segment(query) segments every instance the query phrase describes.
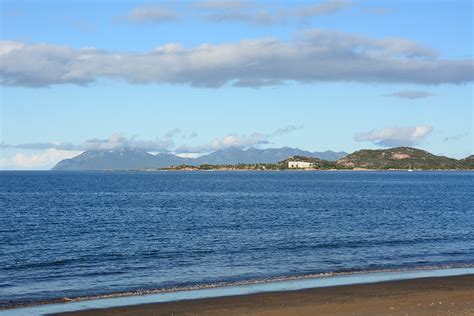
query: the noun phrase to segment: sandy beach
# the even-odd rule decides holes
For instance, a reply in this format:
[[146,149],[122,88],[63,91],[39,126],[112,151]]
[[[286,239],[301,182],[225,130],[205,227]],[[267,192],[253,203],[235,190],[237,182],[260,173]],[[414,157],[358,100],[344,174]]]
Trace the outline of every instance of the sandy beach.
[[295,291],[275,292],[226,297],[140,305],[64,313],[61,315],[274,315],[278,316],[295,315],[474,315],[474,275],[415,279],[367,284],[338,286]]

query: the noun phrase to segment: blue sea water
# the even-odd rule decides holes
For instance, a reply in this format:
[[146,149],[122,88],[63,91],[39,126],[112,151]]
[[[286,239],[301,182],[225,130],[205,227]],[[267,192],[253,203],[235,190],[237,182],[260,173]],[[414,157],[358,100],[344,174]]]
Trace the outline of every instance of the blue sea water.
[[474,173],[468,172],[145,172],[45,172],[0,172],[0,307],[53,300],[58,298],[92,296],[121,292],[179,288],[194,286],[342,272],[474,266]]

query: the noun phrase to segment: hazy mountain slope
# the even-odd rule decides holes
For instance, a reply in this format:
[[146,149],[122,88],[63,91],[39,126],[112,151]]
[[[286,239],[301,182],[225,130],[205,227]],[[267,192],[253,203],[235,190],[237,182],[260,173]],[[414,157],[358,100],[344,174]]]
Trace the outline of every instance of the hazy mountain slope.
[[344,157],[348,155],[348,153],[343,151],[338,152],[330,151],[325,151],[323,152],[313,152],[313,153],[312,157],[317,158],[322,160],[335,161]]
[[106,169],[121,170],[125,170],[149,168],[157,168],[189,163],[189,159],[179,157],[169,154],[163,154],[153,155],[144,151],[136,149],[125,149],[121,150],[109,151],[89,150],[73,158],[60,161],[52,170],[102,170]]
[[281,148],[275,148],[261,149],[251,148],[244,150],[233,148],[223,150],[219,150],[207,155],[197,158],[194,164],[206,164],[204,163],[215,165],[246,163],[244,164],[260,163],[276,163],[292,156],[299,156],[312,157],[327,160],[336,160],[348,154],[344,152],[338,152],[338,153],[330,151],[322,152],[315,152],[305,151],[297,148],[283,147]]

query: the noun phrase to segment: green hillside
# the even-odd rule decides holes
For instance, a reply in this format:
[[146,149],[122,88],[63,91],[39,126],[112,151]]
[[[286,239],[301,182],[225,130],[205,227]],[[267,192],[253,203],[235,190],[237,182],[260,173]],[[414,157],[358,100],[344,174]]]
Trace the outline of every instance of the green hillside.
[[464,165],[466,167],[470,169],[474,169],[474,155],[471,155],[467,157],[461,160],[461,161]]
[[464,169],[468,168],[466,162],[442,156],[437,156],[423,150],[409,147],[399,147],[383,150],[362,150],[352,153],[336,162],[336,166],[340,168],[356,168],[379,169],[421,169],[425,170],[446,169]]

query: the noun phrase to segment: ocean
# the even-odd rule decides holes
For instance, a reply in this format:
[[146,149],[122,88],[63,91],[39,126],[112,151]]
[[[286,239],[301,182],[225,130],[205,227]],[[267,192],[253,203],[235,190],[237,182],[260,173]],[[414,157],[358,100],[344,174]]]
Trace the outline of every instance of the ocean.
[[371,271],[391,271],[474,266],[474,172],[296,172],[103,172],[1,171],[0,176],[0,307],[58,301],[64,298],[91,297],[128,292],[145,293],[156,290],[171,290],[331,274]]

